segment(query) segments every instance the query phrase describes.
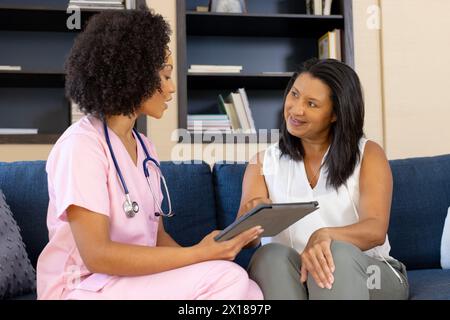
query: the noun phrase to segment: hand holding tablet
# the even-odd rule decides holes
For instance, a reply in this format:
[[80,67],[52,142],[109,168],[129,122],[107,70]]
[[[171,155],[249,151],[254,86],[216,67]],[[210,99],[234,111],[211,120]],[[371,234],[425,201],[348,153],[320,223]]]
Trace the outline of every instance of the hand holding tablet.
[[264,230],[260,237],[269,237],[274,236],[302,218],[318,209],[318,202],[313,201],[311,202],[268,204],[260,204],[242,216],[218,234],[214,239],[217,241],[224,241],[230,239],[244,231],[256,226],[261,226]]

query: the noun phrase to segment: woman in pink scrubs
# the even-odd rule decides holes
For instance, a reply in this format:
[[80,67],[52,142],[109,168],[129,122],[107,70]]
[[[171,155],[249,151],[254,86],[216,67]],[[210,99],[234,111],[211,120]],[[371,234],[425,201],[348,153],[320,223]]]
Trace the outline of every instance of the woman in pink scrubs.
[[[150,189],[141,164],[146,156],[132,128],[140,114],[160,119],[175,88],[172,78],[173,64],[168,47],[170,29],[162,17],[146,10],[129,10],[117,12],[103,12],[93,17],[83,33],[78,36],[66,63],[66,94],[87,115],[67,129],[54,146],[47,162],[49,201],[47,223],[49,231],[49,242],[39,257],[37,268],[37,290],[39,299],[262,299],[262,294],[258,286],[248,278],[246,271],[231,261],[241,249],[263,232],[257,226],[228,241],[216,242],[213,238],[219,231],[214,231],[193,247],[181,247],[166,233],[161,219],[154,215],[163,200],[157,171],[150,166]],[[133,217],[127,217],[124,211],[125,194],[105,138],[104,123],[106,123],[112,149],[133,201],[139,204],[139,212]],[[145,136],[141,136],[152,158],[158,159],[153,145]],[[159,191],[152,195],[151,190]]]

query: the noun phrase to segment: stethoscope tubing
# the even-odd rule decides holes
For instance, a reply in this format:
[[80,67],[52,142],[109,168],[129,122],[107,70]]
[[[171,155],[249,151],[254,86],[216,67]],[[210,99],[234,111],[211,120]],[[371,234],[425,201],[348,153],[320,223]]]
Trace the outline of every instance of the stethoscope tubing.
[[[143,162],[143,168],[146,179],[152,193],[153,198],[157,203],[153,190],[148,180],[149,174],[147,163],[150,161],[155,165],[159,172],[160,177],[163,181],[164,187],[168,198],[169,210],[168,214],[163,213],[161,208],[157,202],[158,208],[161,212],[155,214],[159,216],[160,215],[167,217],[170,217],[174,215],[171,210],[171,202],[170,197],[164,177],[162,174],[159,163],[153,158],[150,155],[141,136],[135,128],[132,129],[138,139],[141,146],[146,156],[145,160]],[[113,150],[108,131],[107,125],[104,120],[103,125],[105,134],[105,138],[115,167],[116,171],[121,183],[124,190],[125,196],[128,202],[132,204],[135,203],[130,199],[129,191],[124,178],[122,174]]]

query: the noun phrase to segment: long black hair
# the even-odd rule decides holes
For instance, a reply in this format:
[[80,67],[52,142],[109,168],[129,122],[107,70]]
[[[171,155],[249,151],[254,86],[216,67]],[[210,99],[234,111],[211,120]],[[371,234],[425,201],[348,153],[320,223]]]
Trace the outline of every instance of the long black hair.
[[[332,123],[330,128],[331,144],[326,157],[324,161],[324,165],[328,173],[327,182],[327,186],[331,186],[337,190],[352,174],[357,163],[361,156],[359,149],[359,140],[363,137],[364,113],[364,103],[362,89],[359,78],[354,70],[345,64],[333,59],[329,59],[319,60],[314,58],[305,62],[299,70],[293,74],[289,82],[284,95],[283,109],[287,97],[297,77],[304,73],[308,73],[313,77],[320,80],[330,88],[333,111],[336,116],[336,121]],[[295,160],[303,160],[305,152],[300,138],[293,136],[288,132],[283,112],[281,127],[281,134],[279,145],[281,156],[286,155]]]

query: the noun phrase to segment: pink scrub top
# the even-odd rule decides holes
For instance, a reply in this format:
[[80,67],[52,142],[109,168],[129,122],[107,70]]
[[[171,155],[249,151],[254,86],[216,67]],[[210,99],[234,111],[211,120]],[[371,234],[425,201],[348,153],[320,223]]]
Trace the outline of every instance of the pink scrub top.
[[[157,208],[144,174],[142,164],[146,155],[137,139],[137,167],[118,137],[112,130],[108,129],[112,147],[120,168],[129,190],[132,201],[138,202],[140,209],[134,218],[126,217],[123,207],[125,196],[106,142],[102,121],[92,116],[86,116],[66,130],[54,146],[47,161],[46,169],[48,176],[49,203],[47,219],[49,234],[49,242],[39,257],[37,265],[37,289],[38,299],[63,299],[70,295],[71,291],[79,289],[94,291],[100,290],[116,277],[104,274],[90,273],[82,261],[67,221],[66,210],[71,204],[108,216],[110,223],[110,237],[112,241],[136,245],[156,246],[159,218],[154,215]],[[153,189],[159,193],[154,197],[161,203],[162,197],[159,176],[153,167],[149,165],[150,181]],[[154,147],[145,136],[141,135],[151,156],[158,160]]]

